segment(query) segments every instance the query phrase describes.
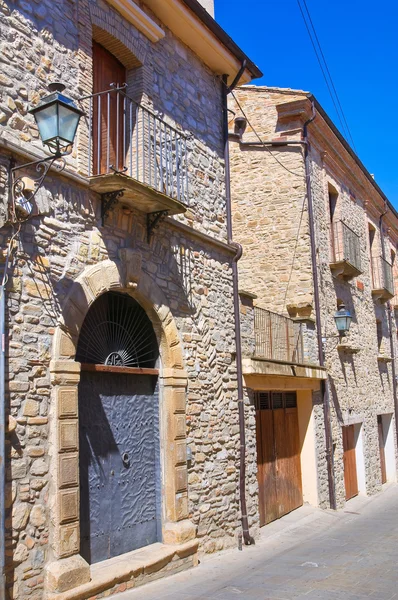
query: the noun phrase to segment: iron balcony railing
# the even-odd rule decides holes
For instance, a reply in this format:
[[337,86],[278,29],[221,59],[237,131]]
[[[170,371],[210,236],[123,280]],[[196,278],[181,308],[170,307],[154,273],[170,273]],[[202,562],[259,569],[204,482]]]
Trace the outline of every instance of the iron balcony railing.
[[372,257],[372,268],[373,286],[373,290],[386,290],[389,294],[394,295],[394,281],[392,265],[385,259],[381,256],[376,257]]
[[87,98],[89,105],[89,143],[88,152],[89,158],[88,173],[90,177],[119,171],[152,188],[184,203],[188,203],[188,136],[169,124],[149,110],[126,95],[124,86],[95,94]]
[[300,363],[304,363],[304,356],[302,324],[296,322],[289,318],[259,307],[254,307],[255,357],[263,358],[285,362]]
[[340,262],[347,262],[360,272],[361,270],[361,255],[360,236],[357,234],[341,220],[333,223],[333,242],[332,246],[333,254],[333,262],[337,263]]

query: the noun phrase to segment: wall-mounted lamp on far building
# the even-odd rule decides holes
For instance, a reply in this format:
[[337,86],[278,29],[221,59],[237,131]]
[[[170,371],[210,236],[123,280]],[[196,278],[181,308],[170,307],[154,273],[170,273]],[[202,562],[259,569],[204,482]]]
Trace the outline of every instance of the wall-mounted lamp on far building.
[[335,322],[339,337],[344,337],[348,332],[350,328],[352,317],[351,313],[347,310],[346,310],[345,306],[342,302],[338,307],[338,309],[335,314],[334,317]]
[[245,117],[241,116],[242,117],[236,117],[234,120],[234,133],[238,135],[239,136],[239,140],[242,140],[242,138],[247,126],[247,120]]
[[[26,219],[33,211],[33,200],[44,181],[49,170],[52,166],[61,172],[66,165],[64,157],[71,153],[79,121],[84,112],[77,108],[73,101],[62,93],[66,87],[61,83],[55,82],[48,86],[50,94],[42,99],[37,106],[27,111],[34,116],[42,143],[47,146],[52,155],[45,158],[18,166],[12,166],[10,170],[10,182],[12,206],[15,218],[19,221]],[[39,173],[38,178],[16,177],[16,172],[34,166]],[[27,185],[27,181],[33,183],[33,185]]]

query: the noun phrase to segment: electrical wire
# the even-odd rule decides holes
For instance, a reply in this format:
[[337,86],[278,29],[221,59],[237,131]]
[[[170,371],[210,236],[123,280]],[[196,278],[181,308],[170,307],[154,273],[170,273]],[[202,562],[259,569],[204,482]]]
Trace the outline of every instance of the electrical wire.
[[291,170],[282,163],[274,154],[261,138],[251,123],[246,114],[244,110],[236,96],[233,90],[229,90],[241,112],[245,118],[249,126],[252,130],[256,136],[259,141],[272,157],[276,162],[288,172],[293,175],[297,177],[303,177],[303,173],[297,173]]
[[[346,138],[349,138],[356,153],[355,143],[349,127],[331,74],[324,54],[310,13],[307,5],[306,0],[302,0],[309,21],[308,25],[300,0],[296,0],[298,5],[306,28],[324,79],[334,106],[343,131]],[[310,26],[312,27],[313,36],[311,32]]]

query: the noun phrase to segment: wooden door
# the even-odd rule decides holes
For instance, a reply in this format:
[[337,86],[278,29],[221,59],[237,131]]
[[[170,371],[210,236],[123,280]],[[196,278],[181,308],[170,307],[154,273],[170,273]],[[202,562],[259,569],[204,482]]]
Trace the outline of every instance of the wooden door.
[[353,425],[342,427],[344,456],[343,460],[344,464],[344,477],[346,496],[345,495],[346,501],[358,494],[358,488],[356,464],[355,437],[355,426]]
[[273,422],[272,410],[257,410],[256,415],[257,449],[257,460],[258,470],[257,474],[259,490],[259,503],[260,527],[278,518],[279,514],[278,506],[276,482],[277,478],[274,441]]
[[383,428],[382,415],[377,416],[378,429],[379,447],[380,453],[381,475],[381,480],[382,484],[387,482],[386,468],[385,453],[385,446],[384,433]]
[[262,392],[257,395],[256,425],[259,501],[260,527],[290,512],[303,504],[301,472],[299,435],[297,409],[295,394],[278,392]]
[[126,82],[126,69],[114,56],[98,43],[93,42],[93,119],[92,123],[93,141],[93,174],[97,175],[111,172],[111,166],[118,170],[122,170],[124,166],[124,132],[123,123],[124,117],[123,113],[124,101],[123,95],[118,92],[100,93],[111,89],[112,85],[119,86]]
[[108,559],[156,542],[160,540],[160,509],[158,395],[155,376],[117,373],[82,371],[79,386],[80,470],[80,500],[81,554],[90,564]]

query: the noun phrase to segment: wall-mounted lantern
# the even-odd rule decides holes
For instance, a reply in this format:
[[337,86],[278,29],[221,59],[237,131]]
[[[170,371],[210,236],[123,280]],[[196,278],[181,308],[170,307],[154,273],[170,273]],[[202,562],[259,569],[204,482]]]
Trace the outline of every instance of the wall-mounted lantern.
[[351,313],[346,309],[344,304],[340,304],[334,316],[336,326],[339,336],[342,337],[346,336],[350,328],[352,317]]
[[[32,200],[40,188],[50,168],[54,166],[58,171],[62,171],[66,164],[64,157],[71,153],[79,121],[84,112],[77,108],[73,101],[62,93],[66,87],[61,83],[57,82],[48,86],[50,94],[42,99],[38,105],[27,112],[32,113],[37,124],[42,143],[49,148],[52,155],[20,166],[11,168],[11,194],[15,218],[20,221],[26,219],[31,213],[33,209]],[[15,178],[15,172],[35,165],[40,175],[35,179],[30,179],[34,184],[32,189],[26,188],[26,177]]]

